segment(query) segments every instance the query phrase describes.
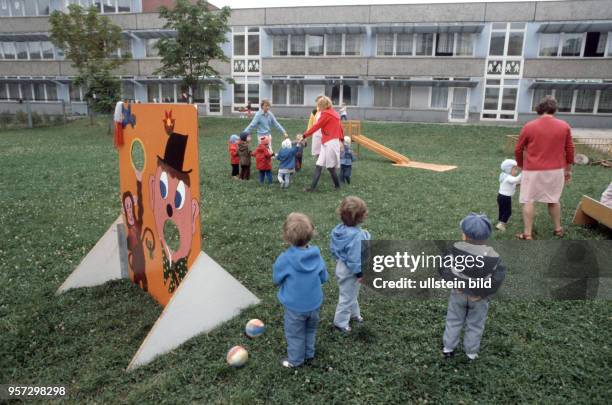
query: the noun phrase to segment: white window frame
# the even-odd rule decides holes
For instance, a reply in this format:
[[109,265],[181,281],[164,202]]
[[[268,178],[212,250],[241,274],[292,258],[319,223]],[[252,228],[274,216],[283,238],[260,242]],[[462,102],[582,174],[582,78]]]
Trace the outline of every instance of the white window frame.
[[[291,100],[291,96],[290,87],[293,85],[302,85],[303,87],[303,93],[304,91],[304,83],[276,83],[285,86],[286,100],[287,102],[284,104],[279,104],[277,105],[290,106],[301,106],[305,105],[305,94],[304,96],[301,104],[294,104],[290,102]],[[273,101],[274,97],[274,85],[271,85],[271,98]]]
[[541,47],[542,34],[538,35],[538,58],[550,59],[551,58],[564,58],[568,59],[577,58],[582,58],[597,59],[608,58],[612,56],[612,32],[607,32],[607,38],[606,45],[604,51],[604,55],[601,57],[585,57],[584,54],[585,52],[587,32],[582,32],[581,44],[581,48],[580,55],[576,56],[563,56],[562,52],[564,41],[566,35],[572,35],[576,33],[569,33],[561,32],[556,34],[560,35],[559,36],[559,43],[558,43],[556,55],[548,56],[544,56],[540,55]]
[[[405,58],[414,57],[420,58],[431,57],[452,57],[465,58],[474,57],[475,53],[475,45],[476,43],[474,33],[468,33],[471,37],[472,40],[471,55],[457,55],[457,37],[462,33],[453,33],[453,44],[452,55],[444,56],[436,56],[436,48],[438,36],[438,33],[418,33],[414,32],[412,35],[412,50],[410,55],[398,55],[397,53],[398,39],[397,41],[398,34],[393,32],[393,40],[392,55],[384,55],[378,53],[379,37],[380,34],[376,34],[376,57],[407,57]],[[432,50],[431,54],[425,55],[416,55],[416,34],[432,34],[433,36]],[[387,35],[387,32],[382,34]],[[523,42],[525,39],[523,35]]]
[[[559,114],[585,115],[602,115],[607,116],[612,115],[612,113],[599,113],[599,103],[601,92],[601,90],[595,90],[595,96],[593,108],[591,112],[575,112],[578,91],[576,88],[572,93],[572,98],[570,111],[563,112],[559,112]],[[535,89],[531,91],[531,103],[533,107],[535,100]],[[552,88],[550,94],[551,96],[556,98],[556,93],[557,89]],[[536,110],[531,110],[534,112]]]

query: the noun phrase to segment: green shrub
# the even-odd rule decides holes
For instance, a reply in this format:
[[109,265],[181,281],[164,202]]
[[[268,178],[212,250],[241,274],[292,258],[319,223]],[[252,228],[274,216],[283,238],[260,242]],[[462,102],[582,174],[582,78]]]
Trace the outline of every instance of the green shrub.
[[28,122],[28,116],[26,112],[22,111],[18,111],[15,115],[15,122],[22,125],[26,125]]
[[35,127],[39,126],[43,123],[43,119],[41,115],[37,112],[35,111],[31,113],[32,121],[33,126]]
[[12,123],[13,119],[13,115],[8,111],[4,111],[0,113],[0,127],[5,128]]
[[53,123],[56,125],[60,125],[64,124],[64,117],[61,115],[55,115],[53,118]]
[[49,122],[50,124],[52,119],[50,115],[45,112],[45,113],[42,114],[42,119],[43,123],[48,124]]

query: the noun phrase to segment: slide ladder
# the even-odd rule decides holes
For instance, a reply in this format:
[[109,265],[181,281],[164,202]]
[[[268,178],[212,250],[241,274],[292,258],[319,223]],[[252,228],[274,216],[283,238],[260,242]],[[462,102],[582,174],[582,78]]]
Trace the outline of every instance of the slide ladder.
[[342,121],[345,136],[350,136],[352,141],[375,153],[380,155],[392,161],[395,166],[417,168],[439,172],[443,172],[455,169],[456,166],[425,163],[413,161],[407,157],[367,137],[361,133],[361,122],[356,120]]

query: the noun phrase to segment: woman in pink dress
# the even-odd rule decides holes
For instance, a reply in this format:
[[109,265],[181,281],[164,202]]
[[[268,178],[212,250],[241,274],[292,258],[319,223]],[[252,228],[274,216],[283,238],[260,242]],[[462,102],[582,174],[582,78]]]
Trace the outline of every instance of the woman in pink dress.
[[537,107],[537,111],[540,117],[526,124],[522,130],[515,149],[515,158],[519,167],[523,168],[519,201],[523,205],[522,209],[524,225],[524,232],[516,235],[518,239],[529,240],[533,239],[533,226],[535,215],[535,202],[542,202],[548,204],[548,211],[554,226],[553,235],[562,237],[564,233],[561,223],[561,215],[560,198],[565,184],[571,180],[572,168],[574,161],[574,145],[572,139],[570,126],[564,121],[554,117],[557,107],[557,102],[552,96],[546,96]]

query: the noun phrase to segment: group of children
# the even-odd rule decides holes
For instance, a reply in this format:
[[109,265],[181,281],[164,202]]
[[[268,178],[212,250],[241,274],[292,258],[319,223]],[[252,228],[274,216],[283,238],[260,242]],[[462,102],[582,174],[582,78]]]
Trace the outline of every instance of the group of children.
[[[288,356],[281,361],[282,367],[295,368],[314,361],[316,334],[320,318],[319,311],[323,301],[322,285],[327,282],[329,276],[319,248],[309,244],[316,230],[311,219],[303,213],[293,212],[286,219],[283,226],[283,239],[291,246],[277,258],[273,266],[273,282],[279,289],[277,296],[284,309],[284,329]],[[449,297],[442,351],[444,358],[448,359],[454,356],[455,349],[459,343],[461,332],[464,328],[464,350],[469,360],[475,360],[478,354],[488,311],[490,297],[499,289],[505,277],[505,267],[496,251],[485,243],[492,231],[492,224],[485,215],[470,213],[460,223],[462,241],[454,244],[448,254],[484,257],[484,265],[458,274],[452,266],[438,269],[442,278],[447,280],[471,278],[492,279],[491,286],[486,288],[452,289]],[[358,297],[363,275],[361,264],[361,242],[371,238],[368,232],[360,228],[360,224],[368,217],[367,205],[361,198],[350,196],[343,199],[337,211],[341,221],[330,233],[330,251],[336,262],[335,274],[339,290],[339,297],[332,325],[335,329],[346,334],[351,332],[350,322],[361,324],[365,321],[361,314]]]
[[[302,134],[297,134],[294,141],[286,137],[281,144],[281,150],[276,154],[272,152],[269,138],[262,137],[258,146],[251,152],[250,145],[252,138],[248,132],[244,132],[239,136],[235,134],[231,135],[228,141],[228,150],[231,167],[231,175],[234,179],[249,180],[250,176],[252,157],[255,157],[256,169],[259,173],[259,182],[263,184],[267,181],[268,185],[273,183],[272,171],[274,158],[279,161],[278,173],[277,177],[282,189],[287,189],[291,182],[292,175],[300,171],[302,167],[304,148],[308,145]],[[352,165],[355,158],[352,150],[350,137],[346,136],[344,140],[344,148],[340,158],[341,168],[340,182],[350,184],[352,173]]]

